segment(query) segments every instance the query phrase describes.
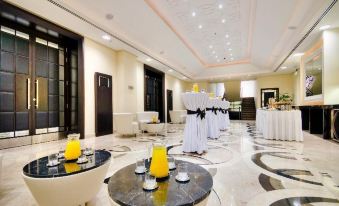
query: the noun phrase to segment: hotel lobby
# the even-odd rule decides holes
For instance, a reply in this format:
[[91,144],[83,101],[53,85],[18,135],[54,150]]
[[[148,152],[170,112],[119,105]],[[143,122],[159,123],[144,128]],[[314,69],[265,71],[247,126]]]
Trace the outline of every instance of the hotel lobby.
[[0,206],[85,206],[154,206],[198,205],[203,206],[339,206],[339,4],[336,0],[84,0],[0,0]]

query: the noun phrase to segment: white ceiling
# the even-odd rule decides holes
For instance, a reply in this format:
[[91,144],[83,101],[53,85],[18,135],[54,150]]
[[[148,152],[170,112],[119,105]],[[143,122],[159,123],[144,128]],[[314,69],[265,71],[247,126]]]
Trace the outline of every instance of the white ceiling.
[[[55,1],[110,33],[115,35],[142,51],[138,51],[114,38],[108,42],[102,39],[103,32],[59,8],[46,0],[27,1],[23,0],[6,0],[62,26],[117,50],[124,49],[136,55],[143,62],[147,57],[144,52],[165,64],[161,64],[156,61],[144,62],[165,71],[173,68],[181,73],[170,72],[180,78],[184,75],[192,79],[197,80],[216,78],[239,78],[239,76],[257,75],[272,72],[275,68],[301,38],[308,29],[329,4],[332,0],[202,0],[88,0],[55,0]],[[106,18],[107,13],[115,16],[110,20]],[[196,13],[195,17],[192,16],[192,11]],[[296,29],[289,29],[292,25]],[[203,26],[199,30],[199,25]],[[209,48],[210,44],[213,48]]]

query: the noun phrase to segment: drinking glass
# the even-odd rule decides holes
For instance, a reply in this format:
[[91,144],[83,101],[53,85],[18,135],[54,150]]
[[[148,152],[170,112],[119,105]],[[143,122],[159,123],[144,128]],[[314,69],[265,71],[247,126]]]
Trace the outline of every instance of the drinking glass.
[[155,189],[157,185],[156,180],[156,178],[149,173],[146,173],[145,175],[144,188],[147,189]]
[[174,157],[170,156],[167,158],[168,160],[169,169],[172,170],[176,168],[175,161]]
[[135,172],[138,173],[144,173],[146,170],[145,163],[145,159],[143,158],[139,159],[137,159],[136,163],[136,167]]
[[189,179],[188,172],[188,168],[186,164],[182,163],[183,164],[179,164],[178,167],[178,179],[180,180],[184,180],[182,181]]
[[58,158],[57,154],[52,154],[48,156],[48,163],[50,166],[54,166],[58,164]]
[[87,155],[92,155],[93,153],[93,149],[90,147],[86,147],[84,151],[84,154]]

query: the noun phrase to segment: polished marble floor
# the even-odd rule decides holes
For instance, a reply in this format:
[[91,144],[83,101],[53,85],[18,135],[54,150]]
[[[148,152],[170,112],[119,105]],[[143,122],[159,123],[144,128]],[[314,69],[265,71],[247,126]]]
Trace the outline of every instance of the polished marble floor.
[[[82,141],[82,146],[89,146],[110,151],[113,156],[107,177],[113,176],[114,172],[127,165],[134,163],[138,157],[146,156],[148,152],[147,148],[158,138],[167,139],[170,146],[168,153],[177,158],[198,164],[210,171],[214,181],[213,190],[207,200],[207,205],[216,206],[238,205],[259,206],[312,205],[316,206],[333,205],[339,205],[339,144],[324,140],[316,136],[304,132],[304,143],[266,140],[256,130],[254,122],[232,121],[229,130],[222,133],[219,140],[208,140],[208,152],[201,156],[182,153],[183,125],[167,125],[168,131],[164,137],[157,137],[146,134],[141,134],[136,137],[121,137],[117,135],[110,135],[94,138],[89,138]],[[3,150],[0,151],[3,156],[0,189],[0,205],[36,205],[21,176],[23,166],[30,161],[57,151],[65,144],[65,140],[56,142],[52,142]],[[96,198],[86,205],[110,205],[107,189],[107,185],[103,183],[101,189]]]

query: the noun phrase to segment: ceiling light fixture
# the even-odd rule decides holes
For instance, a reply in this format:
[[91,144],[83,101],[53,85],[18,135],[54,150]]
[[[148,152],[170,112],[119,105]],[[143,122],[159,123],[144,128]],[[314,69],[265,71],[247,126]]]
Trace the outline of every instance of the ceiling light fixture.
[[230,55],[231,56],[233,56],[232,52]]
[[227,21],[224,19],[223,18],[221,22],[224,23]]
[[195,17],[196,16],[196,12],[192,12],[192,17]]
[[147,63],[148,62],[152,61],[152,59],[148,57],[149,58],[146,58]]
[[112,39],[111,38],[109,35],[106,34],[102,36],[103,39],[108,41]]
[[168,72],[173,72],[173,70],[171,69],[169,69]]
[[227,49],[230,51],[232,51],[232,48]]
[[229,38],[229,35],[227,34],[224,36],[227,38]]
[[214,47],[211,45],[209,45],[209,48],[212,49]]
[[230,45],[232,43],[228,42],[227,41],[227,45]]
[[283,70],[287,69],[287,67],[285,66],[281,66],[283,67],[279,67]]
[[199,25],[198,28],[201,29],[202,29],[202,25]]
[[330,28],[332,26],[328,25],[323,25],[325,26],[322,26],[318,29],[321,30],[325,30]]
[[183,76],[183,79],[187,79],[187,77],[185,76]]
[[215,56],[215,58],[218,58],[218,56]]
[[296,57],[303,56],[305,54],[303,53],[296,53],[292,56]]
[[235,59],[233,57],[229,59],[232,61]]
[[212,54],[215,54],[215,51],[212,51]]
[[222,9],[223,7],[222,3],[221,5],[220,3],[218,6],[219,9]]

